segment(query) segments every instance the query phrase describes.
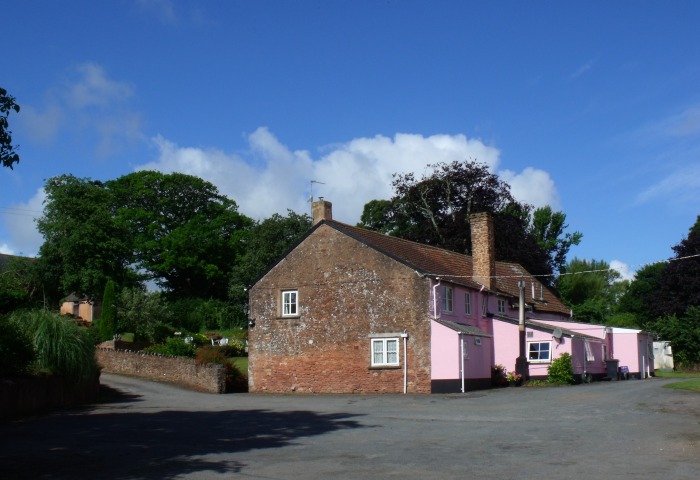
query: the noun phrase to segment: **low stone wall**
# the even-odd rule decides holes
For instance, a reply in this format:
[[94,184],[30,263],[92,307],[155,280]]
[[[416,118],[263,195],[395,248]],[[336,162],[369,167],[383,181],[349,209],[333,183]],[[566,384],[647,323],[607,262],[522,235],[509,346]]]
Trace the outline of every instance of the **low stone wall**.
[[43,413],[60,408],[92,403],[96,401],[99,395],[100,386],[98,373],[92,381],[87,381],[77,384],[69,379],[54,376],[0,379],[0,420],[6,420],[24,417]]
[[193,359],[119,350],[101,349],[96,350],[97,361],[103,372],[133,376],[151,380],[175,384],[199,391],[213,393],[224,393],[226,389],[226,375],[224,366],[219,364],[197,365]]

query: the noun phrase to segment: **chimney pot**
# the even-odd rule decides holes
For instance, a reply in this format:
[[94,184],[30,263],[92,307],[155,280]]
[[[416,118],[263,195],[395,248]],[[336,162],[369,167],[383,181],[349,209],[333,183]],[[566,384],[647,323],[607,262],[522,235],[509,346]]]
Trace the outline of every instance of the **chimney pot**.
[[318,201],[312,203],[312,208],[313,226],[320,222],[324,220],[332,220],[332,203],[323,199],[323,197],[319,197]]

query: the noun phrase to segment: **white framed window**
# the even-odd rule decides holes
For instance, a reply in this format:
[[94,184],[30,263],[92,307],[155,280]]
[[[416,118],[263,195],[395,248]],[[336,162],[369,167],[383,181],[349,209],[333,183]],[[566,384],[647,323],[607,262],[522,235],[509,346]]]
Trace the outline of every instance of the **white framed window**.
[[482,317],[486,317],[487,316],[488,298],[485,294],[483,297],[482,295],[482,306],[481,304],[482,310]]
[[470,292],[465,292],[465,313],[467,316],[471,316],[471,296]]
[[498,299],[498,313],[500,313],[504,314],[505,312],[505,300],[503,299]]
[[394,366],[399,366],[399,338],[375,338],[371,340],[371,364],[373,367]]
[[448,286],[444,286],[442,290],[443,290],[442,299],[442,311],[447,312],[453,312],[453,288]]
[[298,290],[283,290],[282,293],[282,316],[298,316]]
[[534,363],[549,363],[551,360],[551,341],[544,341],[542,342],[529,342],[528,347],[528,361]]
[[604,344],[602,345],[603,357],[603,363],[607,360],[609,359],[608,349],[608,345]]

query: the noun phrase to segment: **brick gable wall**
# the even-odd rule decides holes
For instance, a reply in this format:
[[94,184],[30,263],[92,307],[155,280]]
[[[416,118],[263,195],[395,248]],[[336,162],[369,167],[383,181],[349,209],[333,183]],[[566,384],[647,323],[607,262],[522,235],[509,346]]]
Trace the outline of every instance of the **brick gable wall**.
[[[430,393],[430,344],[429,281],[412,270],[326,225],[321,225],[283,260],[271,270],[250,290],[250,316],[256,322],[249,332],[249,388],[251,392],[304,393],[403,393],[403,340],[400,341],[401,364],[400,368],[378,369],[370,367],[370,334],[408,332],[407,389],[409,393]],[[280,313],[281,293],[283,289],[298,289],[299,316],[285,319]]]

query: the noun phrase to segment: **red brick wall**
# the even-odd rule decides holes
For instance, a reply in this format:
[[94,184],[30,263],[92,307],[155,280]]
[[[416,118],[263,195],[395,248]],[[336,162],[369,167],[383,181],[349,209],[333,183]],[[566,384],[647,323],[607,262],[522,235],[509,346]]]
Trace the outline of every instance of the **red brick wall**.
[[[370,334],[408,332],[407,390],[411,393],[430,393],[430,354],[429,281],[410,269],[326,225],[322,225],[254,286],[250,291],[251,316],[256,325],[249,330],[249,391],[254,392],[344,393],[403,393],[403,340],[401,340],[401,367],[392,369],[370,368]],[[280,311],[281,289],[297,289],[299,299],[299,316],[292,318],[282,318]]]

